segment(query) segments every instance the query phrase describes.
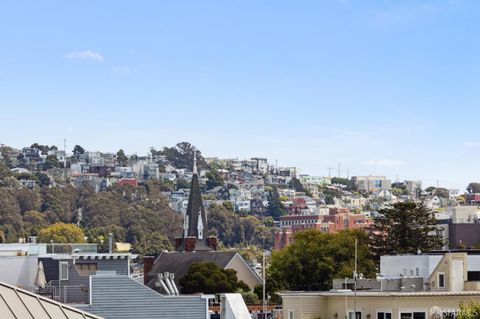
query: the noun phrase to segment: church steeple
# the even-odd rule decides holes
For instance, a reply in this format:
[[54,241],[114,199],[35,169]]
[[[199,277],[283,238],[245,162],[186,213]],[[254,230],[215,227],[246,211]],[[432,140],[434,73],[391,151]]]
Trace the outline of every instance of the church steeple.
[[192,171],[194,175],[197,174],[197,164],[196,153],[196,149],[194,149],[194,154],[193,165],[193,169]]
[[187,209],[184,218],[182,237],[176,239],[177,250],[191,251],[196,250],[216,250],[216,237],[210,237],[206,238],[205,234],[208,229],[206,213],[203,206],[201,190],[198,178],[198,173],[196,151],[194,149],[194,154],[191,185]]

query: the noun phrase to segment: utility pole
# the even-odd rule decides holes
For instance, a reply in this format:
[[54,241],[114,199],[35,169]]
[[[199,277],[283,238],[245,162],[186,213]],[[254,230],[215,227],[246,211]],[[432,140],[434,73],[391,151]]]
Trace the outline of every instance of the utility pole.
[[266,275],[265,258],[265,248],[263,251],[263,259],[262,266],[263,272],[262,270],[263,284],[263,310],[264,316],[266,313]]
[[357,272],[358,254],[358,240],[359,239],[355,238],[355,259],[354,278],[354,319],[357,319],[356,310],[356,303],[357,283],[357,279],[358,275]]

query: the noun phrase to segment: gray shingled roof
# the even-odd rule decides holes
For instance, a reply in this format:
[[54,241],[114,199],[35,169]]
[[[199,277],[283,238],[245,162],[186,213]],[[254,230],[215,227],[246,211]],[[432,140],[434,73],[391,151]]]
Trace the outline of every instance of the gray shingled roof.
[[213,262],[222,268],[226,267],[236,254],[236,252],[227,252],[205,251],[200,251],[196,252],[165,252],[160,254],[156,260],[151,271],[147,274],[151,278],[147,284],[150,288],[155,289],[155,282],[159,273],[169,272],[175,274],[175,283],[180,287],[178,281],[186,274],[192,263],[200,261],[209,261]]
[[102,318],[60,303],[55,301],[15,287],[4,283],[0,282],[0,317],[3,319],[65,319],[102,319]]
[[206,312],[207,300],[198,295],[190,296],[164,296],[127,276],[123,276],[107,274],[91,275],[91,305],[85,305],[80,307],[93,313],[100,315],[106,319],[205,319],[207,315]]

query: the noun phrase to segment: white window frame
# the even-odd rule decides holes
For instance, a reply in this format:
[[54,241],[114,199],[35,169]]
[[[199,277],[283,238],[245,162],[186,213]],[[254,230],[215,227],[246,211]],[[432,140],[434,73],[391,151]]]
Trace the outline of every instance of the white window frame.
[[[63,261],[59,263],[59,280],[69,280],[69,276],[68,269],[69,267],[68,262],[64,261]],[[64,278],[62,277],[63,273],[62,269],[64,264],[65,266],[66,264],[66,278]]]
[[[391,317],[391,319],[393,319],[393,309],[391,308],[377,308],[375,314],[375,318],[373,319],[377,319],[378,317],[378,313],[390,313]],[[385,317],[384,319],[386,319]]]
[[287,310],[288,315],[287,318],[288,319],[293,319],[295,318],[294,314],[294,310],[288,309],[290,310]]
[[[437,288],[444,289],[446,288],[446,277],[444,272],[438,272],[437,275]],[[440,275],[443,275],[443,286],[440,286]]]

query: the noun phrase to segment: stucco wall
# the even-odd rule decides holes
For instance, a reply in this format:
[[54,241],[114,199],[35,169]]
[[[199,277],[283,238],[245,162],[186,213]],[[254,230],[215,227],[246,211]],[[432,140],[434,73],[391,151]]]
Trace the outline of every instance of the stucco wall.
[[0,281],[14,286],[28,290],[32,290],[35,282],[38,269],[38,258],[35,256],[2,256],[0,259]]
[[[362,312],[362,319],[376,319],[376,313],[380,310],[388,310],[392,312],[392,319],[399,319],[399,312],[408,310],[426,312],[426,319],[429,319],[428,312],[434,305],[445,310],[454,310],[458,309],[460,302],[466,302],[471,301],[480,302],[480,295],[476,296],[458,296],[452,295],[440,296],[442,295],[432,296],[413,295],[407,296],[377,296],[356,296],[356,310]],[[345,296],[329,296],[315,295],[303,296],[300,294],[282,295],[283,319],[289,319],[288,312],[293,311],[294,315],[293,319],[313,319],[317,318],[326,319],[341,319],[345,318],[345,308],[347,307],[347,311],[353,311],[354,305],[354,300],[353,296],[347,296],[347,306],[345,302]]]

